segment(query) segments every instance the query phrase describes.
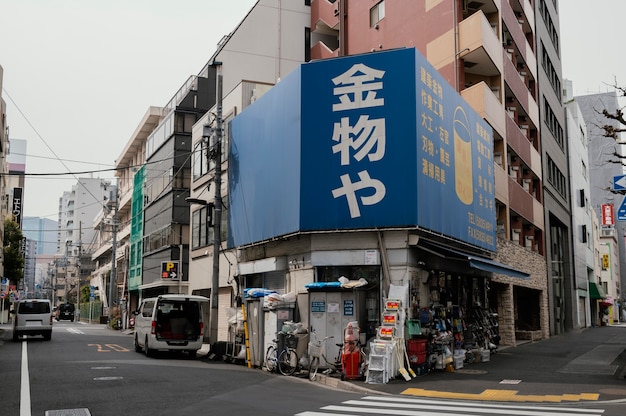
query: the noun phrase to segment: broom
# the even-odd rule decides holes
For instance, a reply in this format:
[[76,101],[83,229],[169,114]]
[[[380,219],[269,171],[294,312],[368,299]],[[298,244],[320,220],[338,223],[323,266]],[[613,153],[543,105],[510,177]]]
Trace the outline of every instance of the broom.
[[402,345],[404,353],[404,355],[408,369],[408,371],[413,378],[417,377],[414,371],[411,367],[410,362],[407,351],[405,347],[405,345]]
[[403,358],[402,360],[401,353],[400,348],[401,348],[400,344],[399,339],[396,339],[396,355],[398,362],[400,375],[401,374],[405,380],[406,381],[410,381],[411,377],[407,371],[404,367]]

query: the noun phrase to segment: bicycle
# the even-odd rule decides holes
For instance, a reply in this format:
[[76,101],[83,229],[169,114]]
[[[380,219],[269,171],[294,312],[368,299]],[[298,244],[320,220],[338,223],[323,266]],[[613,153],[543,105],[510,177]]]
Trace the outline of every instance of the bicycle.
[[[288,376],[294,374],[298,365],[299,359],[295,349],[288,346],[289,342],[296,336],[288,333],[276,332],[277,338],[273,340],[273,344],[268,347],[265,357],[265,366],[268,372],[273,372],[277,369],[282,374]],[[285,339],[282,343],[282,349],[278,350],[279,340],[281,335],[283,335]]]
[[316,378],[320,363],[320,358],[323,358],[325,362],[329,367],[324,373],[329,374],[333,372],[342,372],[342,366],[341,357],[343,344],[336,344],[339,348],[338,356],[336,357],[334,362],[330,362],[326,357],[324,353],[326,343],[328,339],[335,338],[332,336],[327,336],[320,341],[315,334],[315,331],[310,333],[315,336],[315,340],[309,342],[308,347],[308,354],[310,359],[309,370],[309,380],[314,381]]

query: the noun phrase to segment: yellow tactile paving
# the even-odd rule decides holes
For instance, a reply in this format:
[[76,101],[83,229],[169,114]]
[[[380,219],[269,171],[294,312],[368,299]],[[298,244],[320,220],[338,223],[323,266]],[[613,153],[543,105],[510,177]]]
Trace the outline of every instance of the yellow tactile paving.
[[599,399],[599,394],[591,393],[570,394],[556,395],[520,395],[518,391],[514,390],[501,390],[489,389],[477,394],[448,392],[415,388],[410,388],[403,391],[401,394],[418,396],[436,398],[441,398],[471,400],[494,401],[534,402],[549,402],[553,403],[577,401],[585,400],[590,401],[594,401]]

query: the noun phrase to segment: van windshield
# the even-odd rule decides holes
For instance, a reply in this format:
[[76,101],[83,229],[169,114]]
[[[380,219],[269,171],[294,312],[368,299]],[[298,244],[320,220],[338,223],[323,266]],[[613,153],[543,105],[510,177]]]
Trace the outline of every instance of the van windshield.
[[23,302],[19,304],[18,313],[23,314],[39,314],[50,313],[50,304],[47,302]]
[[59,306],[59,310],[62,312],[73,312],[75,308],[73,304],[63,304]]

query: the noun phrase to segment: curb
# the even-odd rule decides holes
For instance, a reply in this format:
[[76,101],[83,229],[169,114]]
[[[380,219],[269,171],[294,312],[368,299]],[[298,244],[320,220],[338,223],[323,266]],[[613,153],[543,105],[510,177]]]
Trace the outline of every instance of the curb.
[[349,382],[340,380],[334,377],[330,377],[321,373],[316,376],[316,383],[325,385],[334,389],[339,389],[343,391],[348,391],[352,392],[370,394],[385,395],[389,395],[390,393],[385,392],[378,390],[360,386]]

